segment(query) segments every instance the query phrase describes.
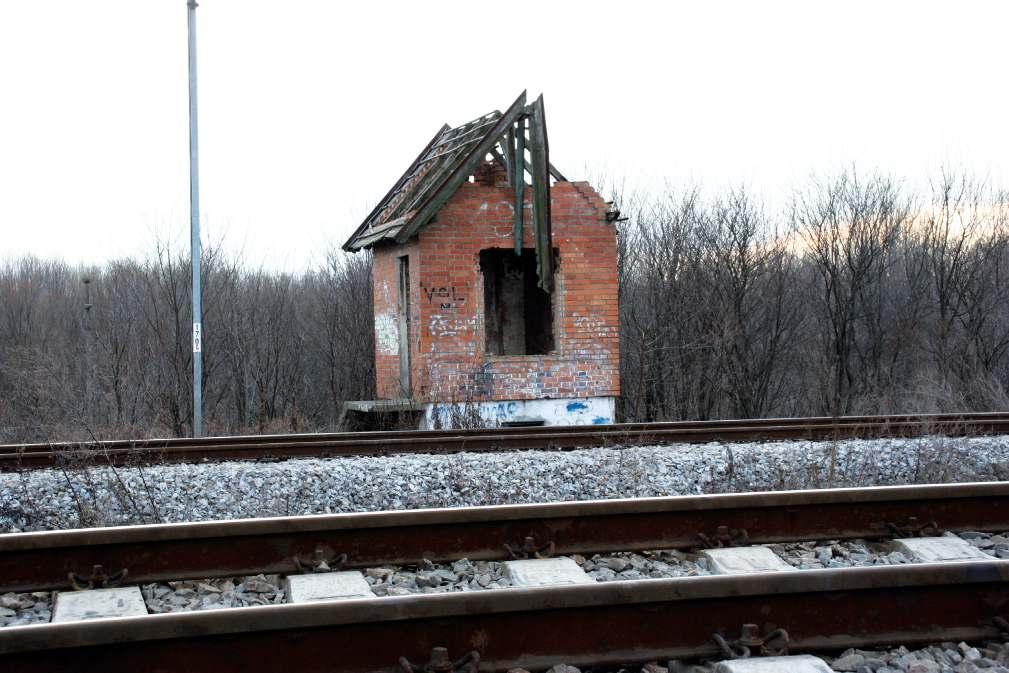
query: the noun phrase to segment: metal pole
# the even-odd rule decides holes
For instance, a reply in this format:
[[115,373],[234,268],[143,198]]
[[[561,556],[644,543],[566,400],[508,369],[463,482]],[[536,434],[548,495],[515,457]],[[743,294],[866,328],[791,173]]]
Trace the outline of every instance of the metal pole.
[[201,277],[201,252],[199,212],[197,109],[196,46],[196,21],[195,12],[197,5],[196,0],[187,0],[188,14],[188,59],[189,93],[190,167],[190,193],[191,211],[190,216],[191,238],[192,298],[193,398],[193,414],[192,433],[194,437],[201,437],[203,432],[202,383],[202,332]]
[[92,389],[91,381],[95,378],[95,367],[93,349],[94,332],[91,312],[93,307],[91,300],[90,288],[91,278],[85,276],[82,280],[85,291],[83,334],[85,359],[84,368],[83,394],[84,410],[84,422],[89,429],[94,427],[91,399]]

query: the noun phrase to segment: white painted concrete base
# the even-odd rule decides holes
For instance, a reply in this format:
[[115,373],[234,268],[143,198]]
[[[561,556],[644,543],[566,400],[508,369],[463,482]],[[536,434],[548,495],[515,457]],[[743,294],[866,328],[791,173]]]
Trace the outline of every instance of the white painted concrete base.
[[531,587],[579,584],[590,584],[595,582],[571,558],[557,558],[505,561],[505,574],[515,587]]
[[583,398],[542,399],[463,403],[430,403],[425,406],[420,429],[453,428],[473,423],[475,417],[488,428],[511,422],[542,420],[544,425],[588,425],[613,423],[615,418],[615,397],[590,397]]
[[800,655],[796,656],[760,657],[723,661],[716,664],[713,673],[833,673],[832,669],[822,660],[810,655]]
[[894,539],[894,545],[898,550],[920,562],[940,562],[963,561],[992,558],[961,538],[955,537],[923,537],[923,538]]
[[743,574],[794,570],[790,566],[768,548],[760,546],[753,547],[721,548],[704,550],[702,554],[708,561],[710,572],[717,574]]
[[53,622],[69,622],[114,617],[143,616],[149,614],[139,586],[126,587],[64,592],[57,593],[52,618]]
[[374,598],[375,596],[360,571],[346,571],[288,576],[285,580],[285,589],[289,603],[300,603],[324,600],[341,600],[361,598]]

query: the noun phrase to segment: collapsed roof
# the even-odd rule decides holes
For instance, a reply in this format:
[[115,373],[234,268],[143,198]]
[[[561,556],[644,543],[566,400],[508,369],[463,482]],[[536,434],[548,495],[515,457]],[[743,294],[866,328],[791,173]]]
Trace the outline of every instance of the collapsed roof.
[[551,176],[562,181],[566,179],[550,164],[542,94],[528,106],[524,90],[505,112],[495,111],[455,128],[444,125],[395,184],[343,246],[344,251],[356,251],[382,244],[402,244],[409,240],[434,218],[443,205],[483,162],[496,161],[504,167],[514,192],[514,245],[516,254],[521,254],[525,190],[528,185],[532,190],[532,221],[537,257],[537,273],[540,287],[549,292],[552,288],[553,262],[551,243],[549,182]]

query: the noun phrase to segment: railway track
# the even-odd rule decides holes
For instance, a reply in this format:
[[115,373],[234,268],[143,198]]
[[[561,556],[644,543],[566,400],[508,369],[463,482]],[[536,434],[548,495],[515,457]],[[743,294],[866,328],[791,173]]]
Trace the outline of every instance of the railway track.
[[598,446],[779,440],[813,440],[918,436],[929,434],[953,436],[1009,434],[1009,413],[963,413],[951,414],[790,418],[617,424],[585,426],[556,426],[482,429],[231,436],[192,439],[183,438],[0,445],[0,471],[49,467],[77,460],[94,460],[119,465],[141,462],[196,462],[234,460],[275,460],[300,457],[320,457],[538,449],[568,450]]
[[[718,655],[715,635],[732,640],[750,623],[758,635],[785,628],[793,651],[839,651],[843,648],[997,638],[1009,612],[1009,561],[988,560],[620,581],[301,603],[0,628],[0,670],[51,671],[77,669],[82,661],[102,671],[324,671],[329,672],[398,671],[400,657],[423,664],[435,647],[445,647],[453,658],[476,650],[481,670],[542,669],[562,661],[576,665],[602,665]],[[347,569],[463,559],[507,559],[511,549],[560,557],[648,549],[694,549],[734,543],[749,546],[798,541],[860,538],[880,540],[940,531],[1009,532],[1009,483],[996,483],[823,490],[353,514],[0,535],[0,592],[67,588],[69,573],[84,574],[97,564],[113,575],[125,569],[130,583],[231,576],[261,572],[292,574],[315,558]]]

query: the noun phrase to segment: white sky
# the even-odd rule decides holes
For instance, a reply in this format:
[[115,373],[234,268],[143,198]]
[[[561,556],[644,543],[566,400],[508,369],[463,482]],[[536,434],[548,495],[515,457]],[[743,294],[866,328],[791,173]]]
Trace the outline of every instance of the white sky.
[[[558,2],[363,2],[202,0],[198,13],[201,189],[204,240],[221,238],[251,264],[295,271],[320,262],[329,248],[339,246],[444,121],[454,125],[509,104],[522,89],[545,94],[552,162],[572,180],[603,175],[634,188],[747,185],[777,205],[812,173],[830,173],[854,162],[863,170],[879,169],[916,183],[949,163],[1005,185],[1009,152],[1006,75],[1009,2]],[[147,253],[158,235],[188,246],[188,152],[185,0],[0,0],[0,258],[29,253],[89,262]]]

